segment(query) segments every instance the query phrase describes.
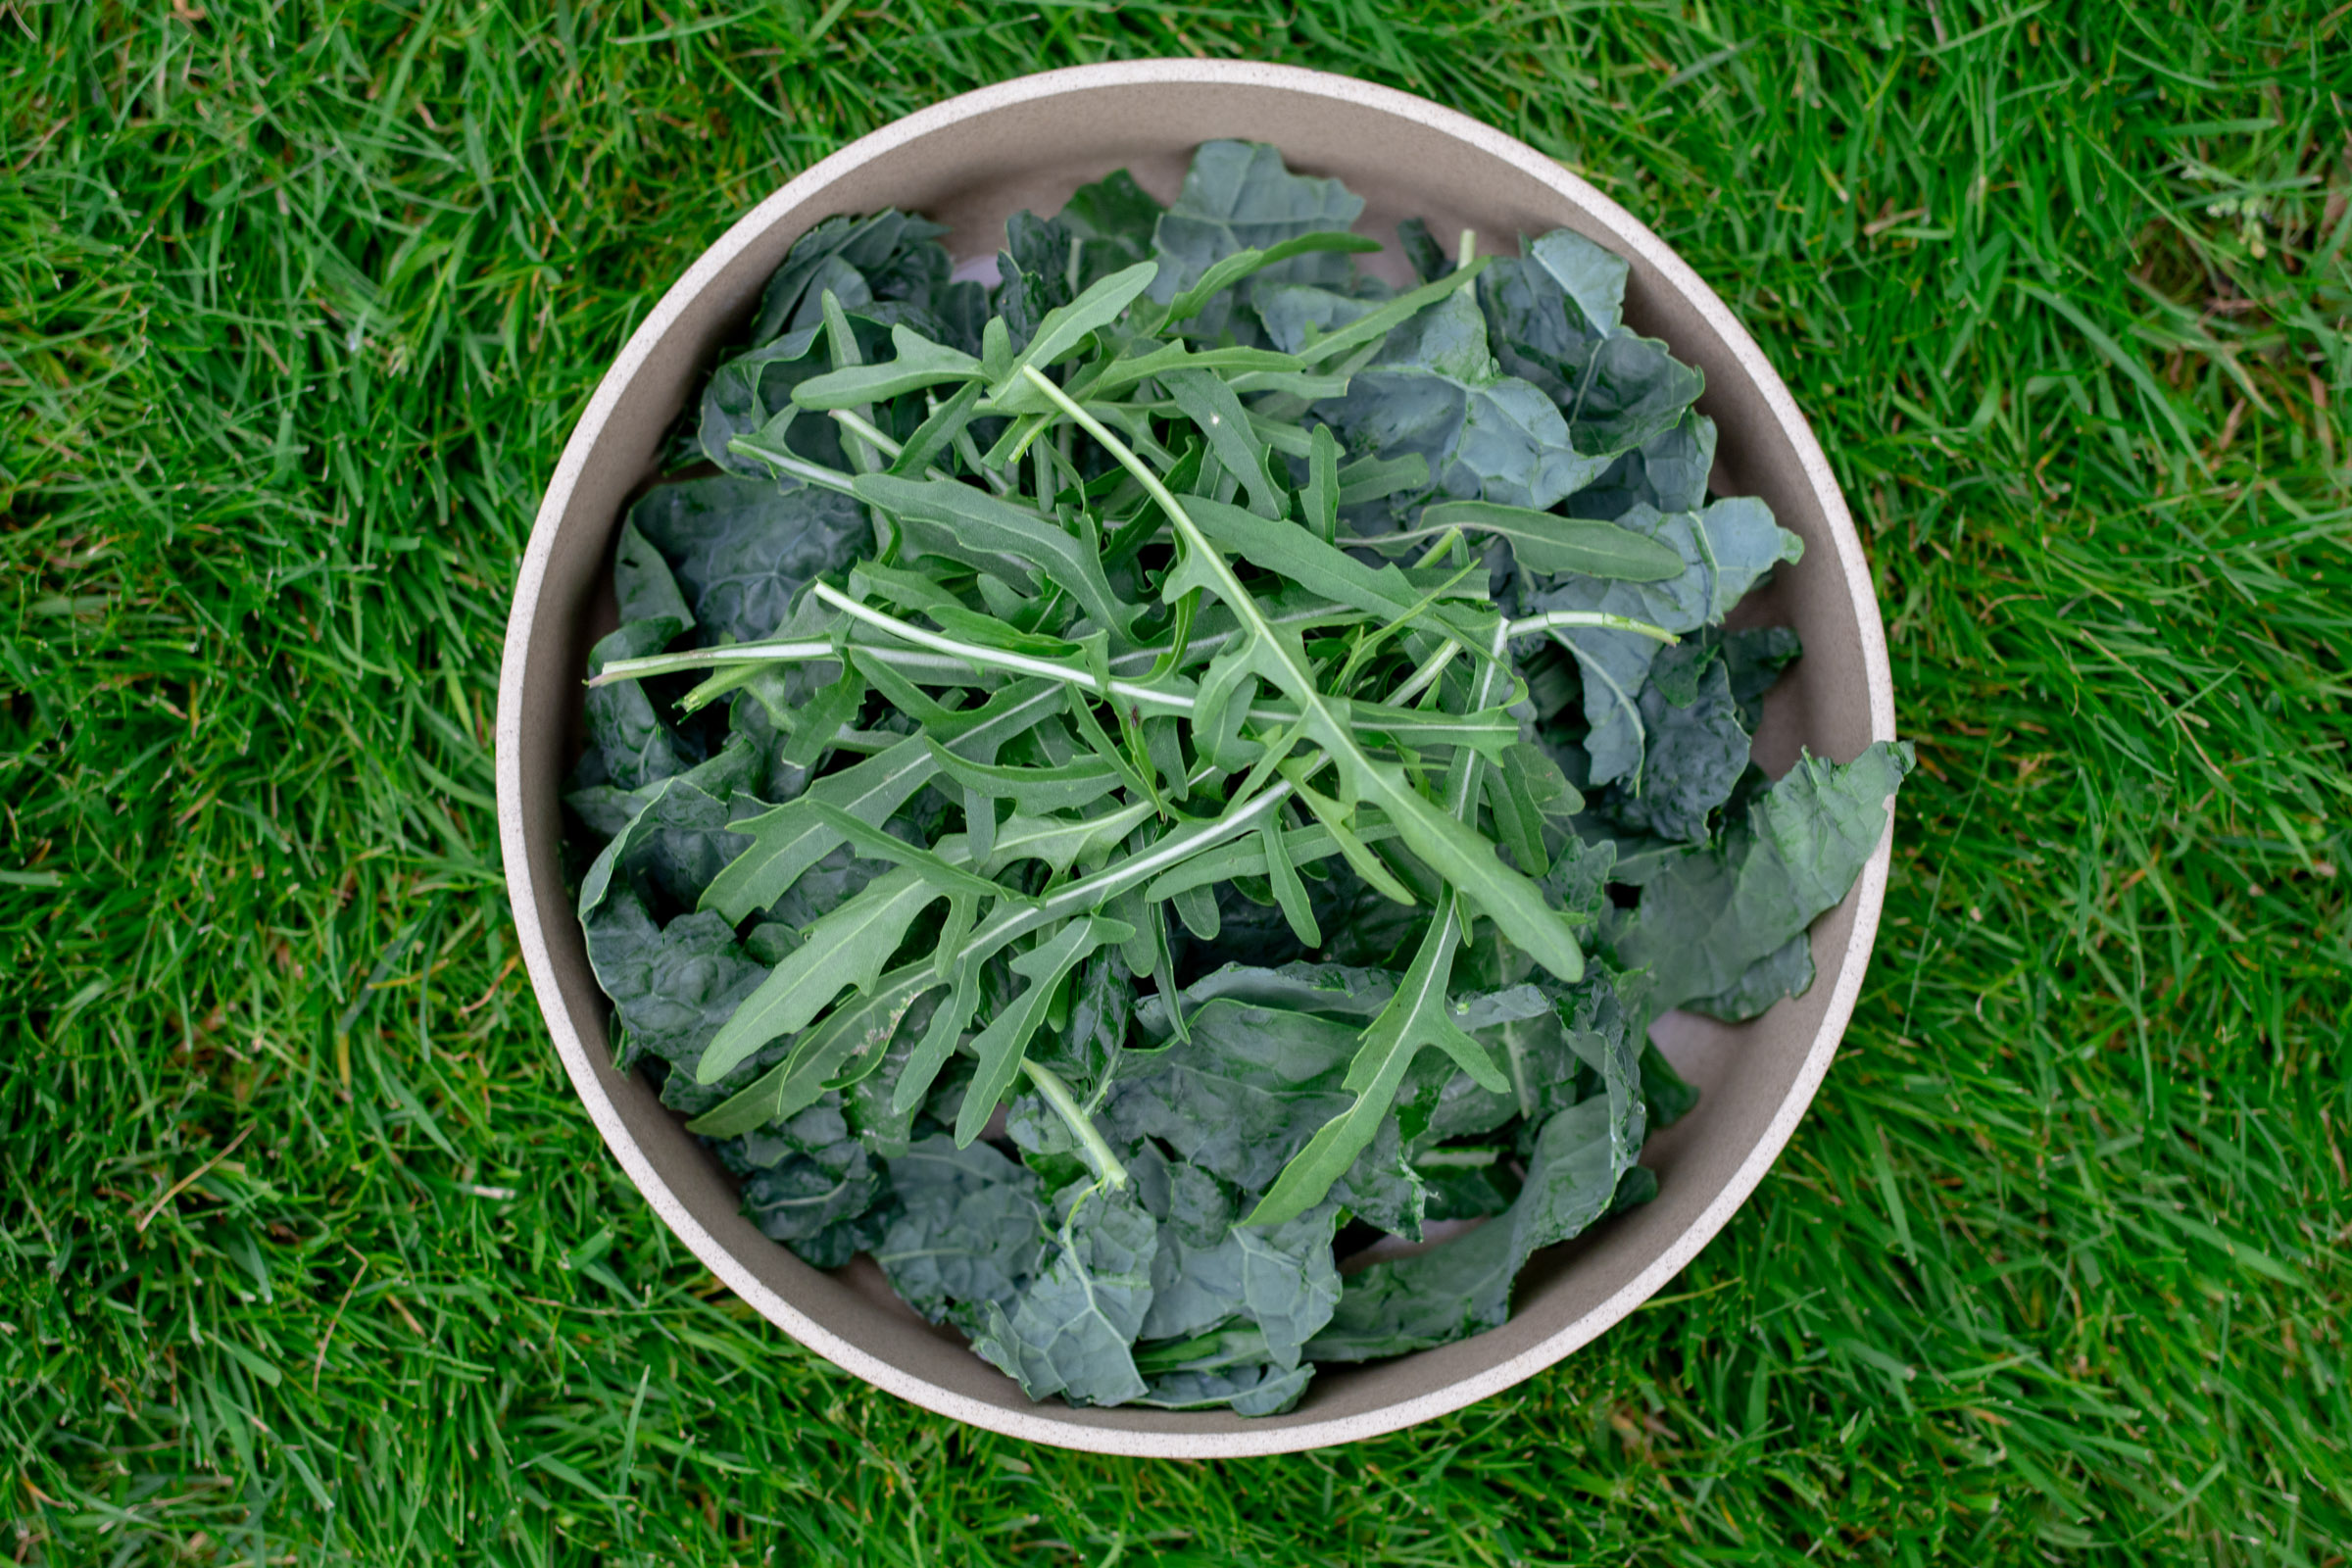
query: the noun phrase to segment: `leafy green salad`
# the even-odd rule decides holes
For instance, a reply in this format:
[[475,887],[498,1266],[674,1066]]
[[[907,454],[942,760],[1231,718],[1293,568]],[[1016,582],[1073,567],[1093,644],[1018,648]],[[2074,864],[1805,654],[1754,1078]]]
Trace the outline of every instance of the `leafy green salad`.
[[625,1066],[640,1064],[732,1171],[760,1227],[819,1268],[869,1253],[904,1299],[1043,1398],[1275,1413],[1297,1402],[1316,1367],[1433,1347],[1501,1323],[1529,1255],[1655,1192],[1642,1141],[1696,1098],[1646,1041],[1665,1008],[1744,1019],[1811,984],[1807,925],[1845,895],[1880,838],[1907,746],[1767,777],[1749,760],[1766,691],[1800,651],[1787,628],[1727,629],[1726,616],[1800,544],[1753,498],[1708,499],[1715,426],[1694,410],[1702,376],[1620,320],[1627,264],[1565,228],[1497,256],[1402,224],[1406,287],[1359,270],[1361,201],[1334,180],[1293,174],[1269,146],[1205,143],[1165,210],[1122,172],[1079,190],[1054,218],[1014,215],[994,285],[956,278],[937,224],[899,212],[825,220],[796,243],[675,440],[673,473],[631,508],[613,562],[620,626],[592,650],[584,752],[570,790],[584,932]]

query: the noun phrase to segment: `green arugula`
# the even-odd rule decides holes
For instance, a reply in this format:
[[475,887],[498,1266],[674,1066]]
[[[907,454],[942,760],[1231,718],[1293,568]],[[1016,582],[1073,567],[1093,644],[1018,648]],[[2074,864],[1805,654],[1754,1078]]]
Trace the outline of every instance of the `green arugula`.
[[[1808,925],[1859,876],[1910,754],[1891,747],[1765,781],[1750,756],[1770,685],[1798,652],[1785,630],[1726,628],[1740,598],[1798,550],[1759,501],[1708,496],[1716,431],[1693,408],[1701,378],[1624,321],[1625,263],[1568,230],[1450,263],[1424,224],[1400,230],[1419,281],[1399,291],[1358,272],[1360,201],[1334,181],[1293,174],[1271,147],[1208,142],[1165,211],[1122,172],[1079,189],[1061,214],[1008,220],[995,289],[955,281],[938,225],[901,213],[826,220],[796,244],[690,417],[687,442],[722,471],[654,485],[622,519],[612,569],[620,624],[590,651],[584,755],[564,798],[580,832],[580,914],[618,1048],[740,1179],[751,1218],[816,1267],[870,1252],[901,1296],[1042,1398],[1271,1414],[1306,1396],[1315,1364],[1405,1352],[1501,1323],[1526,1258],[1649,1192],[1640,1142],[1695,1099],[1644,1034],[1666,1006],[1745,1018],[1811,983]],[[1453,1242],[1341,1278],[1338,1250],[1369,1227],[1418,1240],[1426,1217],[1480,1222]]]

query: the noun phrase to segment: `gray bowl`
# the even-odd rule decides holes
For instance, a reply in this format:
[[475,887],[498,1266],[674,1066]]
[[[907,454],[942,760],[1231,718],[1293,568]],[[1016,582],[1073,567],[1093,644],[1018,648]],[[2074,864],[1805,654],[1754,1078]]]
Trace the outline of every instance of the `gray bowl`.
[[611,624],[610,551],[626,500],[656,473],[662,437],[753,308],[762,284],[796,238],[824,217],[896,206],[947,222],[956,256],[991,255],[1012,211],[1054,212],[1076,186],[1122,166],[1165,201],[1201,140],[1233,136],[1277,144],[1295,170],[1338,176],[1367,201],[1359,230],[1390,241],[1399,219],[1422,215],[1442,236],[1474,226],[1486,251],[1567,224],[1631,260],[1625,318],[1706,371],[1702,410],[1719,423],[1718,491],[1762,496],[1808,549],[1743,609],[1740,620],[1794,625],[1806,655],[1770,696],[1756,755],[1777,775],[1804,749],[1842,761],[1896,732],[1883,627],[1860,544],[1828,464],[1786,387],[1718,297],[1651,232],[1613,202],[1532,148],[1426,100],[1335,75],[1265,66],[1183,60],[1103,65],[1029,76],[943,102],[862,138],[796,178],[740,220],[701,257],[631,337],[590,401],[548,486],[514,591],[497,719],[498,805],[506,872],[523,954],[550,1031],[589,1113],[629,1177],[696,1255],[765,1317],[837,1364],[930,1410],[1018,1438],[1102,1452],[1183,1458],[1228,1457],[1321,1446],[1384,1433],[1459,1408],[1534,1375],[1604,1332],[1666,1283],[1721,1229],[1765,1174],[1822,1082],[1856,1000],[1880,916],[1890,847],[1883,842],[1853,891],[1812,929],[1816,985],[1741,1027],[1672,1014],[1654,1032],[1669,1056],[1704,1093],[1696,1111],[1648,1141],[1642,1158],[1660,1178],[1657,1199],[1531,1262],[1509,1323],[1473,1339],[1370,1366],[1323,1370],[1298,1407],[1277,1418],[1031,1403],[1014,1384],[898,1301],[868,1259],[829,1275],[807,1266],[741,1216],[737,1187],[645,1082],[612,1069],[607,1014],[560,866],[561,786],[577,746],[588,645]]

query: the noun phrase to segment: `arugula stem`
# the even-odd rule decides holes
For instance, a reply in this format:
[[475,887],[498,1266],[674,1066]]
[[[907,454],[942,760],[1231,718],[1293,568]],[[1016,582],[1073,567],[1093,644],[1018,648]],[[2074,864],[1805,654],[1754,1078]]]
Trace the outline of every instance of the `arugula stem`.
[[978,666],[996,667],[1085,687],[1106,700],[1122,700],[1172,711],[1191,712],[1196,703],[1187,695],[1115,679],[1100,684],[1092,672],[1043,659],[976,646],[914,625],[876,610],[817,579],[811,582],[810,591],[823,602],[867,624],[902,639]]
[[808,662],[838,659],[841,653],[831,640],[731,645],[612,662],[586,683],[593,689],[619,681],[698,669],[752,663]]
[[853,475],[806,460],[778,445],[770,445],[756,435],[732,437],[728,444],[728,451],[758,458],[778,471],[802,479],[806,482],[846,495],[855,496]]
[[1446,666],[1461,651],[1459,643],[1446,641],[1386,700],[1393,706],[1404,706],[1432,684]]
[[[895,462],[904,450],[903,446],[850,409],[828,410],[829,416],[859,439],[870,445]],[[1003,483],[995,482],[995,476],[984,472],[983,477],[990,478],[997,493],[1039,517],[1051,520],[1043,511],[1025,505]],[[935,464],[925,467],[925,477],[952,481],[956,478]]]
[[1436,565],[1462,536],[1459,527],[1449,526],[1438,533],[1435,542],[1415,564],[1417,569]]
[[1078,1141],[1098,1178],[1115,1189],[1123,1189],[1130,1180],[1129,1174],[1076,1100],[1068,1085],[1056,1074],[1031,1057],[1025,1057],[1021,1065],[1043,1098],[1055,1110]]
[[1680,637],[1658,626],[1629,617],[1596,612],[1552,611],[1507,622],[1504,629],[1509,641],[1564,627],[1596,627],[1628,632],[1669,645],[1679,644]]

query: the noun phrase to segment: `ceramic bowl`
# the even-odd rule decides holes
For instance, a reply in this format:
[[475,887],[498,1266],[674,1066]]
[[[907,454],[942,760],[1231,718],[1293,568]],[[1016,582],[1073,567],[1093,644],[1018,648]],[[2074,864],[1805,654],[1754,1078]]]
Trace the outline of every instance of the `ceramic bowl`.
[[[497,731],[498,804],[506,870],[522,951],[548,1026],[587,1110],[624,1170],[685,1245],[760,1313],[840,1366],[931,1411],[1020,1438],[1102,1452],[1184,1458],[1229,1457],[1331,1445],[1391,1431],[1473,1403],[1552,1365],[1625,1317],[1688,1263],[1753,1192],[1819,1087],[1855,1003],[1879,919],[1889,856],[1884,842],[1849,895],[1811,931],[1818,977],[1809,992],[1740,1027],[1672,1014],[1654,1032],[1671,1059],[1704,1092],[1697,1109],[1644,1146],[1658,1198],[1530,1262],[1508,1324],[1469,1340],[1374,1365],[1321,1370],[1300,1405],[1277,1418],[1031,1403],[1012,1382],[898,1301],[868,1259],[832,1274],[809,1268],[740,1214],[737,1186],[640,1077],[612,1069],[606,1002],[593,977],[560,858],[562,783],[579,748],[583,669],[591,641],[613,624],[610,557],[626,502],[656,474],[663,435],[746,320],[765,280],[797,237],[823,218],[897,206],[946,222],[956,257],[993,256],[1012,211],[1054,212],[1077,185],[1123,166],[1162,201],[1173,195],[1199,142],[1227,136],[1274,143],[1297,172],[1337,176],[1366,200],[1358,230],[1393,244],[1397,220],[1421,215],[1441,236],[1474,227],[1484,251],[1567,224],[1630,260],[1625,319],[1706,372],[1700,408],[1720,425],[1716,491],[1762,496],[1807,550],[1742,608],[1741,621],[1789,623],[1803,636],[1804,658],[1771,694],[1755,754],[1777,775],[1804,749],[1842,761],[1896,732],[1882,624],[1862,550],[1827,461],[1786,387],[1721,299],[1656,236],[1613,201],[1531,147],[1420,98],[1340,76],[1260,65],[1189,61],[1120,63],[1035,75],[960,96],[894,122],[817,164],[757,207],[705,252],[630,338],[590,401],[552,476],[517,579],[504,662]],[[1404,276],[1395,252],[1364,260]]]

